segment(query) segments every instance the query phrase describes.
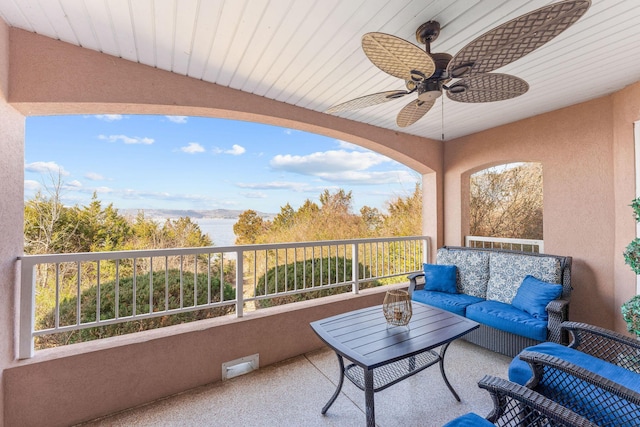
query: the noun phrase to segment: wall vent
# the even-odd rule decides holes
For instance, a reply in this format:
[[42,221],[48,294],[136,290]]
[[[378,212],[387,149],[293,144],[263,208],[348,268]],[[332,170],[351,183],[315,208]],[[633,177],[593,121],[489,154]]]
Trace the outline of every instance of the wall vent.
[[251,372],[259,368],[259,354],[253,354],[255,355],[246,356],[241,358],[226,362],[222,363],[222,381],[229,379]]

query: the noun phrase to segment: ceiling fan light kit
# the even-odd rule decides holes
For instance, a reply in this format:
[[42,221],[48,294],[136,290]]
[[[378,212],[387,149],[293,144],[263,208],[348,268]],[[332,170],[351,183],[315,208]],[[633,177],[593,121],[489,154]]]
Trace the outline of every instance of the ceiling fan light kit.
[[431,53],[431,43],[437,39],[441,31],[440,22],[430,20],[417,28],[415,36],[418,42],[425,45],[424,49],[399,37],[379,32],[373,32],[362,35],[362,47],[365,54],[373,64],[381,70],[404,81],[406,90],[389,91],[367,95],[330,107],[326,112],[333,114],[372,106],[417,93],[417,97],[400,110],[396,120],[398,127],[409,127],[426,114],[445,90],[448,98],[455,102],[475,103],[494,102],[513,98],[528,92],[529,86],[525,80],[508,74],[491,72],[530,53],[554,38],[582,17],[591,5],[591,0],[565,0],[541,8],[515,18],[485,33],[469,43],[454,56],[447,53]]

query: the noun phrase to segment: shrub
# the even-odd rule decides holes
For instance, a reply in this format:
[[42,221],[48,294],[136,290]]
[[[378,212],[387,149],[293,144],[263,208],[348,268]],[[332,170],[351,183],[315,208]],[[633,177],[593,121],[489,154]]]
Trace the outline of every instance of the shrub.
[[[255,297],[280,292],[312,288],[332,283],[338,283],[351,280],[352,260],[344,257],[332,257],[330,258],[318,258],[290,263],[285,266],[272,267],[267,271],[266,275],[262,275],[258,280],[255,292]],[[256,308],[262,308],[318,298],[342,293],[350,292],[352,288],[350,284],[331,288],[263,299],[256,301]],[[380,286],[380,282],[374,281],[359,282],[361,289]],[[360,264],[358,269],[361,278],[370,276],[368,268]]]
[[[131,321],[36,337],[36,348],[40,349],[110,337],[225,315],[234,311],[234,304],[198,310]],[[152,312],[165,310],[165,279],[168,285],[168,309],[179,309],[182,294],[183,307],[194,307],[194,274],[183,274],[182,281],[183,285],[180,289],[180,270],[169,270],[153,272],[153,285]],[[118,314],[120,318],[134,315],[133,276],[120,279],[118,286]],[[109,282],[100,285],[100,321],[107,321],[116,317],[116,282]],[[150,313],[149,288],[150,275],[147,273],[136,275],[135,310],[138,315]],[[82,292],[80,298],[80,323],[95,322],[97,312],[97,287],[93,286]],[[60,326],[72,325],[76,324],[78,303],[77,296],[63,300],[60,304]],[[196,299],[197,305],[206,304],[208,297],[208,274],[197,274],[196,283],[197,295]],[[37,322],[37,331],[55,327],[55,311],[51,310]],[[218,275],[211,275],[211,302],[220,301],[220,281]],[[224,283],[224,301],[235,299],[235,289],[228,283]]]

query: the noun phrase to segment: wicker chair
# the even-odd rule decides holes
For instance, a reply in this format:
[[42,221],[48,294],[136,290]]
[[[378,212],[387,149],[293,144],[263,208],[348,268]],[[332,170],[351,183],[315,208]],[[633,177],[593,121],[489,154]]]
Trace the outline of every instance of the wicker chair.
[[561,329],[569,332],[572,338],[569,347],[619,366],[634,372],[640,373],[640,341],[618,333],[602,328],[584,323],[572,322],[562,322]]
[[445,427],[464,427],[468,426],[479,427],[483,426],[526,427],[558,426],[563,427],[595,427],[595,424],[566,408],[525,387],[497,377],[486,376],[479,381],[478,386],[490,392],[494,405],[494,409],[485,419],[473,413],[459,417],[446,424]]
[[527,362],[532,368],[534,375],[526,386],[563,406],[572,410],[600,426],[614,427],[631,426],[640,426],[640,393],[595,373],[554,356],[530,351],[523,351],[520,355],[521,359]]

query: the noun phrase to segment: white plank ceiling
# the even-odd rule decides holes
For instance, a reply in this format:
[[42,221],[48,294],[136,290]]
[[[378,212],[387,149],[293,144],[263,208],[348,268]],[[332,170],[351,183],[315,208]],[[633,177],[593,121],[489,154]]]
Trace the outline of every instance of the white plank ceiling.
[[[0,0],[0,16],[7,24],[82,47],[320,112],[335,104],[376,92],[404,89],[404,82],[377,69],[363,53],[360,43],[361,35],[372,31],[392,34],[416,44],[415,31],[424,22],[437,19],[443,28],[432,46],[432,51],[454,54],[473,39],[506,21],[554,2],[546,0],[153,0]],[[592,6],[580,20],[556,38],[532,53],[496,71],[515,75],[527,81],[531,87],[525,95],[509,100],[479,104],[456,103],[443,95],[426,116],[410,127],[399,129],[395,122],[396,114],[409,101],[408,97],[355,111],[338,114],[344,118],[425,137],[451,139],[612,93],[640,79],[640,0],[592,0]]]

